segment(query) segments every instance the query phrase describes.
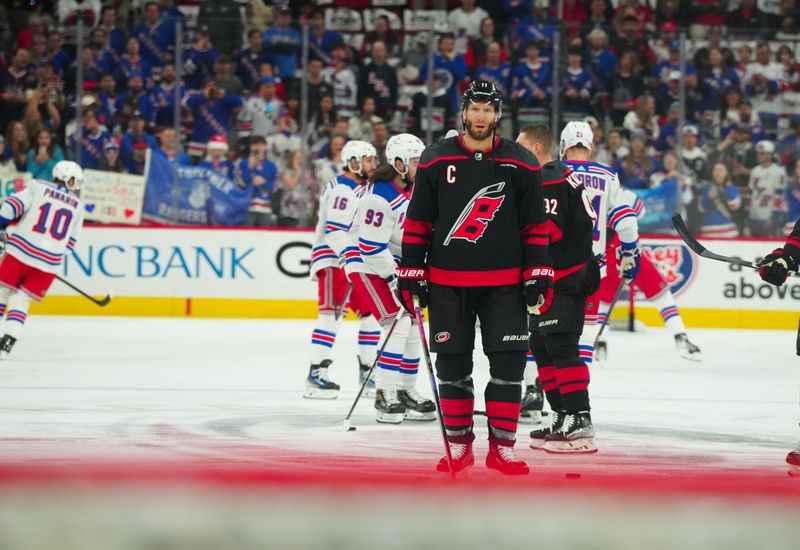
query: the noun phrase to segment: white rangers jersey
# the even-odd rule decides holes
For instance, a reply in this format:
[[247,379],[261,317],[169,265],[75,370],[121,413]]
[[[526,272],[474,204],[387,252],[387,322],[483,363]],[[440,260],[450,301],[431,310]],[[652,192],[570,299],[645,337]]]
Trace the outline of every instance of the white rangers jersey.
[[353,228],[353,221],[358,209],[359,201],[364,194],[367,186],[354,181],[342,174],[328,182],[320,200],[319,214],[316,229],[311,261],[311,272],[312,280],[316,280],[316,275],[319,270],[330,267],[344,267],[347,256],[354,258],[359,257],[356,237]]
[[277,98],[268,102],[259,96],[255,96],[248,99],[243,107],[240,111],[237,117],[237,126],[240,136],[245,137],[250,135],[259,136],[266,138],[278,131],[277,119],[285,108],[283,102]]
[[64,255],[75,246],[83,221],[83,210],[80,200],[63,186],[40,180],[31,180],[23,190],[8,197],[0,206],[0,216],[7,220],[12,220],[7,229],[7,253],[24,263],[48,273],[56,273],[63,260]]
[[361,200],[358,214],[354,223],[357,233],[360,258],[356,259],[348,257],[348,270],[374,274],[386,279],[392,278],[401,253],[401,245],[406,212],[410,198],[410,192],[398,188],[391,182],[376,182]]
[[786,177],[785,169],[775,162],[766,167],[759,165],[751,170],[749,182],[750,199],[749,218],[754,221],[769,221],[773,219],[773,213],[784,211],[785,199]]
[[633,243],[638,241],[638,230],[637,213],[626,200],[619,183],[616,171],[611,168],[592,161],[575,161],[565,160],[564,163],[572,168],[574,173],[582,182],[597,216],[593,230],[593,252],[600,259],[601,273],[605,274],[605,252],[607,236],[605,228],[610,228],[618,234],[621,241],[625,243]]

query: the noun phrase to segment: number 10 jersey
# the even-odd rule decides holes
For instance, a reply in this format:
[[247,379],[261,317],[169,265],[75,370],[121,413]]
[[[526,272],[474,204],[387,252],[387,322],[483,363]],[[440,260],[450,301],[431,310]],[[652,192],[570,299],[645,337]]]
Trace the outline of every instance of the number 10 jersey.
[[83,222],[83,208],[79,198],[62,185],[39,180],[31,180],[23,190],[9,196],[0,206],[0,216],[7,220],[11,220],[6,230],[7,238],[7,253],[24,263],[47,273],[57,273],[67,252],[74,248]]

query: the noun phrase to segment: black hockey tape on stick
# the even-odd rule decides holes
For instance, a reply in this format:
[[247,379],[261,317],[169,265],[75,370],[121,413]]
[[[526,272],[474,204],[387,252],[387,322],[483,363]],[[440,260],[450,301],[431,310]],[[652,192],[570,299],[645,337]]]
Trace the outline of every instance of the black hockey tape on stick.
[[58,280],[75,291],[79,294],[101,307],[108,305],[112,299],[111,294],[107,294],[104,298],[98,300],[74,285],[65,279],[60,276],[56,275],[56,279]]
[[456,475],[452,456],[446,433],[440,399],[429,351],[428,341],[426,337],[423,323],[424,319],[422,311],[419,304],[419,300],[417,296],[413,296],[413,303],[417,326],[419,333],[424,359],[429,375],[435,405],[437,410],[439,423],[449,469],[452,478],[455,479]]
[[[729,256],[713,253],[697,241],[697,240],[691,233],[681,215],[676,213],[672,218],[673,224],[678,234],[688,247],[694,252],[700,256],[706,258],[724,262],[729,264],[758,270],[761,267],[753,262],[736,257]],[[787,275],[793,277],[798,277],[798,273],[790,270]]]
[[796,353],[799,357],[800,355],[800,320],[798,324],[798,329],[796,345]]
[[596,337],[593,345],[596,347],[606,327],[610,322],[611,315],[617,302],[623,291],[626,287],[630,288],[630,284],[626,281],[623,280],[620,284],[610,304],[609,309],[606,315],[598,333]]
[[343,422],[343,426],[346,431],[353,431],[356,429],[350,425],[350,418],[356,406],[360,399],[362,394],[372,375],[379,359],[385,348],[399,320],[405,311],[401,306],[382,344],[376,354],[373,362],[346,417]]

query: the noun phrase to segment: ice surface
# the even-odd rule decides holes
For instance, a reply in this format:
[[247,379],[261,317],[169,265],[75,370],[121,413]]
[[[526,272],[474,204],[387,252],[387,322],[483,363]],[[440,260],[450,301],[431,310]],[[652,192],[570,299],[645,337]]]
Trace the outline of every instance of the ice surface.
[[[344,388],[336,401],[314,401],[301,398],[308,362],[311,321],[96,318],[32,316],[11,357],[0,364],[0,548],[120,549],[317,548],[532,548],[672,548],[686,550],[717,548],[796,548],[800,535],[796,512],[800,497],[800,478],[788,478],[784,458],[798,438],[798,365],[792,332],[696,330],[689,334],[704,352],[702,364],[681,360],[666,330],[609,333],[609,361],[592,367],[591,391],[599,454],[584,456],[554,456],[527,448],[528,426],[519,426],[517,451],[532,467],[530,477],[498,479],[484,468],[486,418],[476,419],[476,466],[455,485],[432,468],[443,452],[437,423],[375,424],[371,402],[362,399],[352,419],[357,431],[343,432],[342,422],[357,390],[356,323],[344,323],[330,376]],[[487,382],[487,360],[477,351],[474,376],[477,389]],[[417,388],[428,394],[429,383],[423,367]],[[476,408],[484,407],[478,390]]]
[[[356,323],[345,323],[335,347],[331,377],[343,387],[337,401],[301,399],[308,364],[311,321],[42,317],[32,316],[10,359],[0,364],[0,463],[136,460],[200,460],[268,463],[275,467],[299,453],[404,460],[410,469],[432,466],[443,451],[437,423],[405,423],[399,426],[376,425],[371,402],[363,398],[351,419],[358,431],[346,433],[340,427],[357,389]],[[794,333],[775,331],[692,330],[690,336],[704,350],[701,364],[680,359],[666,330],[649,328],[644,333],[610,332],[608,361],[592,366],[591,397],[600,453],[593,457],[556,457],[526,449],[528,426],[520,426],[518,449],[535,471],[573,463],[584,471],[745,468],[785,474],[784,457],[798,438],[800,359],[794,355]],[[476,408],[483,409],[481,390],[488,377],[487,359],[477,350],[475,364]],[[477,417],[478,454],[485,445],[485,418]],[[421,367],[417,388],[430,394],[427,372]]]

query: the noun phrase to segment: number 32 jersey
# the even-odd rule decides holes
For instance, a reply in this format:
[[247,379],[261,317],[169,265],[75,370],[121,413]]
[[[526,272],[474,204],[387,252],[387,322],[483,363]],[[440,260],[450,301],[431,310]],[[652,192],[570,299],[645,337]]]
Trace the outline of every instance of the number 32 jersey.
[[6,230],[7,238],[7,253],[24,263],[48,273],[56,273],[61,265],[65,254],[75,246],[83,221],[83,210],[80,200],[63,186],[40,180],[31,180],[23,190],[8,197],[0,206],[0,216],[8,220],[12,220]]

